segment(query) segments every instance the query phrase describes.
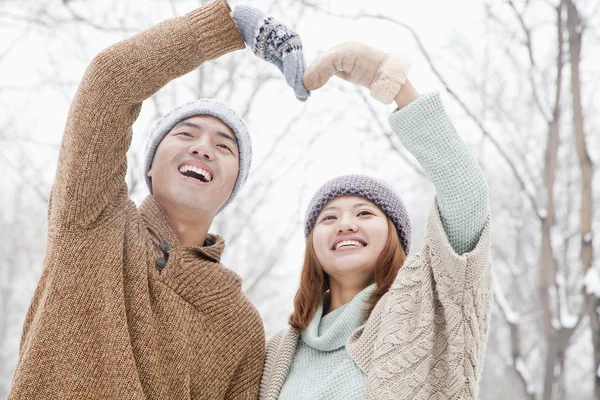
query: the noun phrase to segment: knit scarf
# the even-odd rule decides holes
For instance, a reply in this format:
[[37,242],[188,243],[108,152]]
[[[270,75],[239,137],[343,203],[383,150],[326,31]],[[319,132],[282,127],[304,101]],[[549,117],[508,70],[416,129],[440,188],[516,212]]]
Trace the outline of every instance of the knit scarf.
[[301,338],[304,343],[313,348],[320,351],[333,351],[345,346],[348,339],[353,332],[365,323],[367,315],[365,311],[369,306],[367,302],[375,289],[376,285],[372,284],[360,292],[348,303],[323,316],[325,299],[328,293],[324,294],[314,316],[306,330],[301,332]]

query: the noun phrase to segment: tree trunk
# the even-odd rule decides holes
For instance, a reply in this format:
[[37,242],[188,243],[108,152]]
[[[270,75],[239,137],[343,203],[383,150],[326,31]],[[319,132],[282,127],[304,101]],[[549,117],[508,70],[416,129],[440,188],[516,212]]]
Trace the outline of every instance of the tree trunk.
[[[567,28],[569,35],[569,49],[571,72],[571,88],[573,111],[573,125],[577,152],[580,163],[581,173],[581,206],[580,223],[581,245],[581,262],[584,275],[591,268],[594,259],[592,223],[593,217],[593,192],[592,188],[593,176],[593,164],[587,148],[584,127],[584,120],[581,99],[580,67],[583,29],[581,17],[572,0],[563,0],[567,10]],[[600,362],[600,324],[598,312],[600,304],[600,299],[592,295],[585,295],[586,304],[592,335],[595,363],[593,367],[594,381],[594,394],[596,399],[600,399],[600,378],[597,372]]]
[[560,332],[553,324],[554,314],[551,305],[550,291],[551,287],[556,287],[556,276],[558,269],[557,261],[554,256],[554,250],[552,246],[551,235],[552,226],[556,223],[555,216],[554,188],[556,179],[556,171],[558,167],[558,152],[560,144],[560,132],[559,132],[561,112],[562,79],[563,63],[563,18],[562,14],[563,6],[559,5],[557,9],[556,27],[557,31],[557,45],[556,68],[555,95],[552,114],[552,118],[548,123],[544,164],[544,180],[546,215],[541,220],[540,275],[540,297],[542,305],[543,319],[543,327],[546,339],[547,353],[545,365],[542,398],[546,400],[554,400],[554,393],[556,386],[555,367],[558,361],[558,355],[561,350],[559,338]]
[[543,391],[542,400],[555,400],[554,393],[557,386],[555,384],[556,381],[555,376],[555,368],[557,364],[558,360],[559,348],[559,342],[557,336],[550,338],[547,342],[548,346],[547,348],[545,366],[544,372]]
[[[557,365],[560,370],[559,371],[558,381],[557,394],[556,399],[559,400],[566,399],[565,395],[566,391],[566,387],[565,356],[565,352],[560,352],[558,356]],[[556,373],[555,376],[556,379]]]
[[572,336],[576,328],[562,328],[553,336],[548,341],[548,345],[545,365],[543,395],[542,400],[559,400],[565,395],[565,378],[566,374],[565,365],[566,353]]
[[586,299],[588,304],[588,313],[590,320],[590,326],[592,330],[592,337],[594,353],[594,371],[593,369],[594,377],[594,394],[596,399],[600,400],[600,314],[600,298],[596,297],[592,295],[588,295]]
[[521,355],[520,348],[521,343],[519,325],[518,323],[514,323],[507,321],[510,331],[511,351],[511,355],[514,368],[515,366],[515,371],[523,388],[523,392],[529,400],[536,400],[536,390],[532,387],[532,382],[529,381],[527,376],[523,375],[523,371],[519,369],[518,362],[524,363],[524,359]]

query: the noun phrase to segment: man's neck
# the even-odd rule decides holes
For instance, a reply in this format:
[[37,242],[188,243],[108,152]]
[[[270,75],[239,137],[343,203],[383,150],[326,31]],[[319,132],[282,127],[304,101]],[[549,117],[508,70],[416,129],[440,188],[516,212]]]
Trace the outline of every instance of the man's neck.
[[210,227],[215,216],[213,214],[205,213],[196,210],[182,209],[179,207],[170,205],[162,207],[167,216],[174,231],[178,238],[181,245],[186,246],[203,246]]

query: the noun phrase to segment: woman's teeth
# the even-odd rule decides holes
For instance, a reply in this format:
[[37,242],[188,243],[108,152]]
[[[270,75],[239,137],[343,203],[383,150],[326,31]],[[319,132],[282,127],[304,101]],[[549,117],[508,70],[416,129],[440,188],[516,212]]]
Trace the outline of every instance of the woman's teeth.
[[335,250],[337,250],[341,248],[342,247],[364,247],[364,246],[361,242],[353,240],[348,240],[350,241],[343,241],[336,244]]

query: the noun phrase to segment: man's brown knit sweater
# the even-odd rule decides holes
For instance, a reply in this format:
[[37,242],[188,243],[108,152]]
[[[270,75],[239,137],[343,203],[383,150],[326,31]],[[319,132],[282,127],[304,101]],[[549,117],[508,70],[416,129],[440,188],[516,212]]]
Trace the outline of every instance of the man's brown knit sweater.
[[8,399],[256,399],[264,354],[264,331],[258,313],[241,292],[240,278],[218,262],[225,245],[222,238],[210,234],[204,247],[181,246],[163,211],[153,197],[148,197],[139,209],[128,198],[125,180],[127,151],[131,141],[132,126],[144,101],[171,80],[194,69],[204,62],[245,46],[224,0],[218,0],[183,17],[169,20],[101,52],[88,67],[72,104],[60,153],[58,171],[49,206],[49,237],[42,275],[24,324],[19,360]]

